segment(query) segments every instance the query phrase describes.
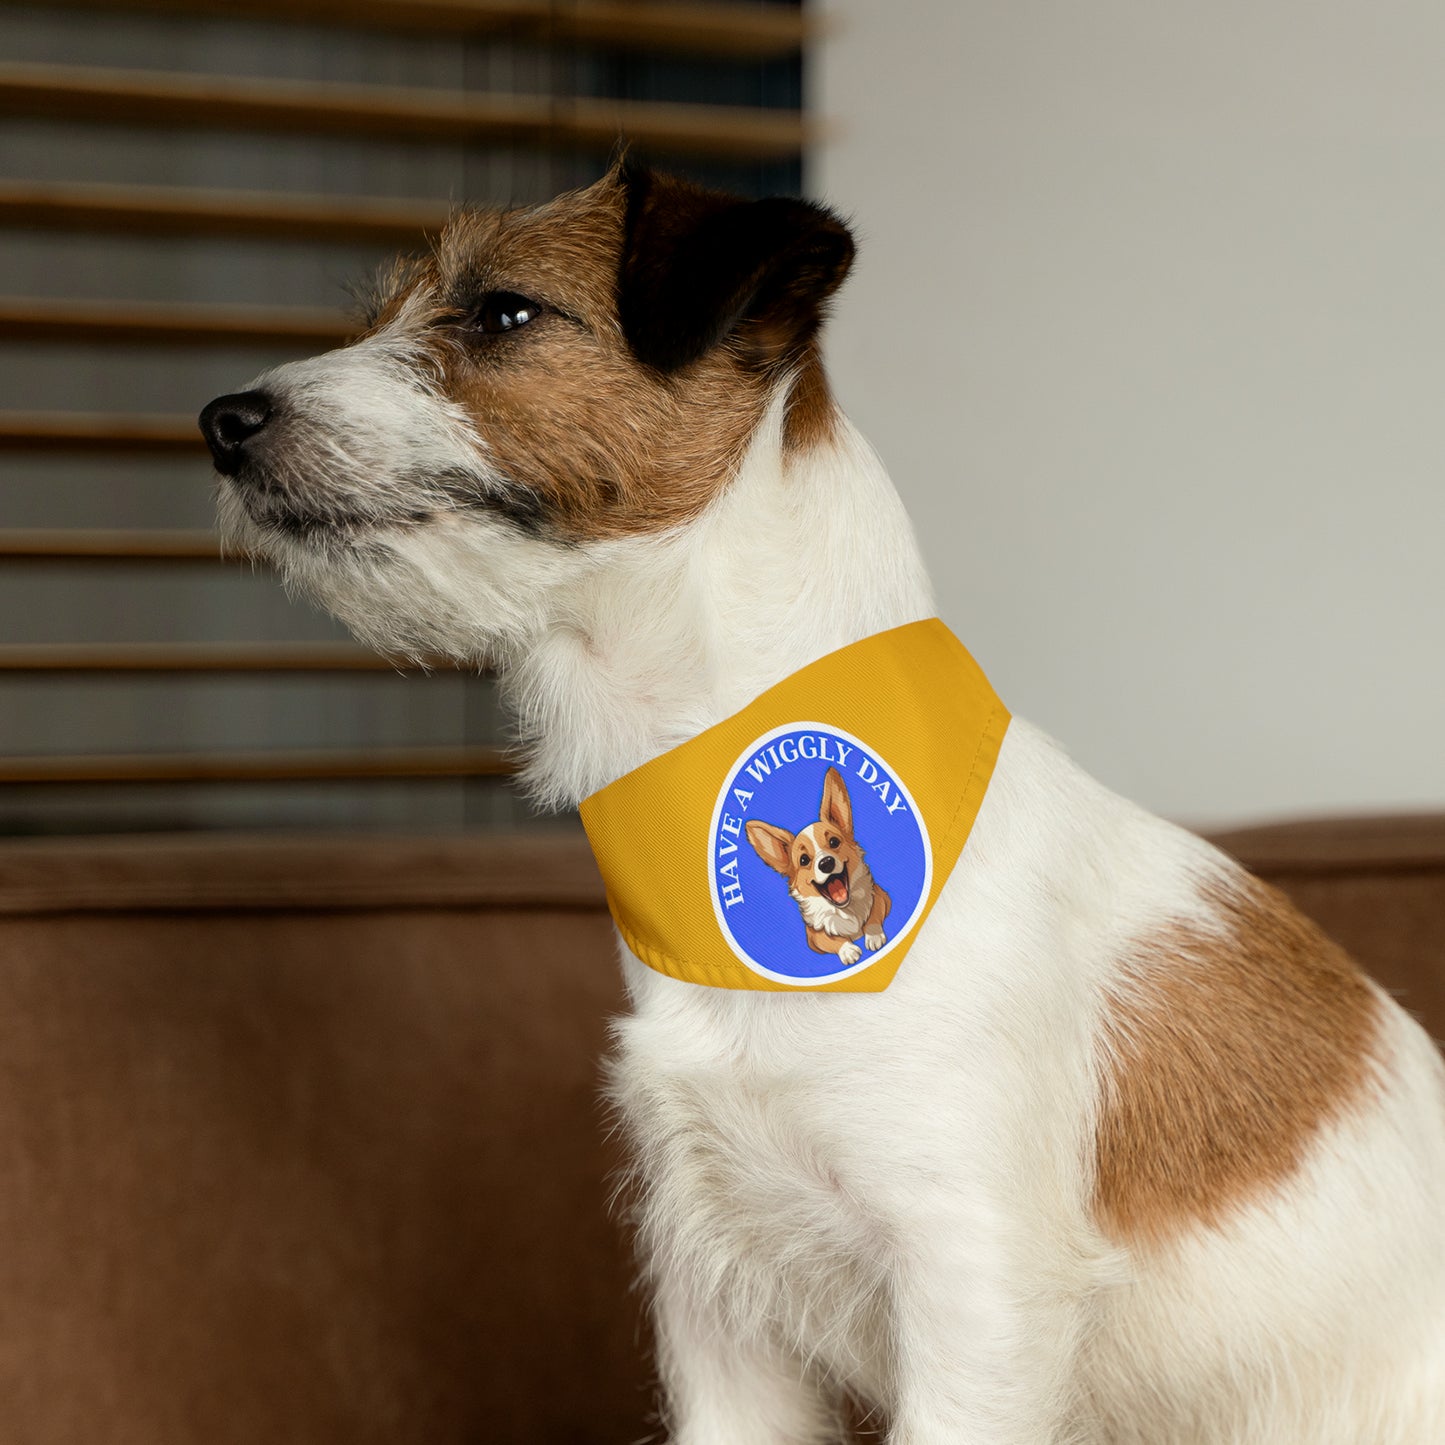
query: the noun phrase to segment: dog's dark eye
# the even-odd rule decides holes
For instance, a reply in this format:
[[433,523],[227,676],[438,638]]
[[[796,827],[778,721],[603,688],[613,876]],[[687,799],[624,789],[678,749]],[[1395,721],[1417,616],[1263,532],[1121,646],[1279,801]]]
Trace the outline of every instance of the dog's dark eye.
[[506,291],[486,293],[472,314],[472,322],[478,330],[486,334],[498,334],[516,329],[535,319],[543,309],[540,304],[520,294]]
[[805,867],[809,865],[810,861],[810,856],[806,853],[800,854],[799,865]]
[[828,846],[835,849],[840,846],[840,839],[837,837],[828,837]]

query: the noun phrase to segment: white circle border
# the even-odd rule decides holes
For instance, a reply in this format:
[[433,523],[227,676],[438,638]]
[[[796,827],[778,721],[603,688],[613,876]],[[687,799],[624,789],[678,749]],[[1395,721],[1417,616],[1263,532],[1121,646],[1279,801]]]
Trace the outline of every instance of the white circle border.
[[[873,966],[907,938],[919,922],[929,900],[933,875],[933,850],[927,822],[896,768],[879,754],[878,750],[854,735],[831,724],[814,721],[795,721],[775,728],[753,740],[734,761],[725,774],[712,815],[707,841],[709,895],[718,927],[730,950],[751,972],[793,988],[807,989],[847,979]],[[735,938],[721,908],[716,880],[716,841],[724,804],[731,784],[746,759],[780,736],[804,729],[816,729],[850,742],[875,761],[886,765],[896,787],[909,806],[917,822],[924,851],[924,877],[918,901],[906,924],[878,951],[865,954],[854,966],[829,974],[802,978],[775,972],[752,960]]]

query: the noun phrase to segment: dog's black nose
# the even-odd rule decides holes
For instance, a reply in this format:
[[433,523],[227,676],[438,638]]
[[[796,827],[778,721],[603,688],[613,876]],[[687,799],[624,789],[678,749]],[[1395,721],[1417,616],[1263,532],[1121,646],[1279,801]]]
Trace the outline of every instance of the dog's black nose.
[[836,867],[836,861],[834,857],[830,856],[822,856],[817,861],[817,865],[818,871],[826,875],[832,873]]
[[216,469],[224,475],[233,476],[239,471],[245,459],[246,442],[265,427],[272,414],[272,398],[264,392],[250,391],[222,396],[209,403],[200,413],[199,424],[213,458]]

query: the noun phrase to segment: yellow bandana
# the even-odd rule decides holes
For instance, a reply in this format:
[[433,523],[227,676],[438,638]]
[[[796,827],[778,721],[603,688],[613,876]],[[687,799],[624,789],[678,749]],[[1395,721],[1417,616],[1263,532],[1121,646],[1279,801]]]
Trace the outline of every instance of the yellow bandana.
[[962,852],[990,779],[1010,717],[977,664],[940,620],[932,619],[880,633],[825,656],[766,691],[744,709],[588,797],[580,813],[606,886],[611,914],[629,949],[645,964],[671,977],[713,987],[786,991],[881,991],[890,983]]

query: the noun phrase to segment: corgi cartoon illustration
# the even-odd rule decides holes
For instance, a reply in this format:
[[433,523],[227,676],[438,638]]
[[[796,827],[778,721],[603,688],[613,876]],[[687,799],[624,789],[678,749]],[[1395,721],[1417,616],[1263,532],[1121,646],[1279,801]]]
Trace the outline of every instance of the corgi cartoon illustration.
[[756,820],[746,823],[747,838],[763,861],[784,877],[801,912],[809,947],[817,952],[837,954],[842,967],[850,967],[861,958],[860,937],[871,952],[880,949],[887,940],[883,926],[892,905],[888,894],[875,882],[853,835],[852,805],[844,780],[836,768],[829,767],[825,775],[819,819],[795,835],[782,827]]

